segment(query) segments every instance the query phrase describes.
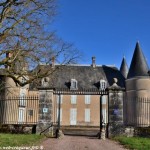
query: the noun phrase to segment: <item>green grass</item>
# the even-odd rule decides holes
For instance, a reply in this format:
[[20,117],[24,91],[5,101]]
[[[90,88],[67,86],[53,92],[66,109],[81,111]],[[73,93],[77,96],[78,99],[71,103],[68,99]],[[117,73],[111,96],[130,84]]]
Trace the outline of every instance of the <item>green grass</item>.
[[115,137],[114,140],[118,141],[127,148],[137,150],[150,150],[150,138],[135,137],[128,137],[118,136],[120,137]]
[[16,146],[20,146],[24,145],[28,146],[33,145],[38,145],[41,140],[44,139],[44,136],[32,134],[0,134],[0,147],[4,147],[11,146],[11,147]]

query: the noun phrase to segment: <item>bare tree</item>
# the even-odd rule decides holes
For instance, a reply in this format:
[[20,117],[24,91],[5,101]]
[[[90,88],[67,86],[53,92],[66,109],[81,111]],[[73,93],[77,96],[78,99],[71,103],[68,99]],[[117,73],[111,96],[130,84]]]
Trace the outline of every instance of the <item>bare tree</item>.
[[[55,16],[56,12],[56,0],[1,0],[0,5],[0,66],[3,71],[3,75],[10,77],[17,83],[22,86],[31,82],[39,78],[42,78],[50,74],[52,74],[55,69],[52,69],[52,71],[44,69],[44,71],[41,67],[37,67],[41,64],[51,64],[54,58],[60,64],[65,64],[73,62],[80,56],[76,48],[71,44],[67,43],[60,39],[56,36],[55,32],[50,30],[50,26]],[[26,78],[25,82],[21,82],[20,77]]]

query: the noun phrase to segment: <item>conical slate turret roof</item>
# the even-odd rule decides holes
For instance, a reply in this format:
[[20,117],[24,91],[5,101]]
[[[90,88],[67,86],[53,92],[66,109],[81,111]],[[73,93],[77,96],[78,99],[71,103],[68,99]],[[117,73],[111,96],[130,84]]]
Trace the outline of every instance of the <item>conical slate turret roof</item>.
[[139,42],[137,42],[136,45],[135,49],[131,63],[129,70],[128,77],[129,78],[135,77],[138,76],[148,76],[148,72],[149,68],[147,62],[143,53],[140,47]]
[[128,65],[127,65],[125,57],[124,56],[120,67],[120,71],[121,73],[124,77],[126,80],[128,73]]

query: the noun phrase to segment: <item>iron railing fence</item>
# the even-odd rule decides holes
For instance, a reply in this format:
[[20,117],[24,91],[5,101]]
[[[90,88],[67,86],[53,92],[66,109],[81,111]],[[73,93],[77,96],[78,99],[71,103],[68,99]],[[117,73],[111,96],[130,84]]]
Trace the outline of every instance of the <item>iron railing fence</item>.
[[129,99],[125,99],[124,102],[124,121],[125,125],[129,126],[140,127],[149,127],[150,125],[150,98],[142,98],[137,97],[135,98]]
[[37,124],[38,120],[39,102],[39,97],[37,96],[31,96],[29,97],[12,97],[4,98],[0,97],[0,124],[3,125],[9,125],[9,124],[13,125],[20,124],[29,125],[33,125]]

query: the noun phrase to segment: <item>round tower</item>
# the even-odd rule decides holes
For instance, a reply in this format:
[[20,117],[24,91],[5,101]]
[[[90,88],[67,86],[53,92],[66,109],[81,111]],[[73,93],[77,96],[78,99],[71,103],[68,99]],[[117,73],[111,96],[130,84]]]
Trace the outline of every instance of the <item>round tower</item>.
[[[20,86],[16,83],[15,82],[11,77],[5,76],[5,93],[4,91],[5,98],[12,96],[20,96],[23,90],[23,94],[24,92],[25,94],[26,95],[29,88],[29,85],[26,85],[22,87]],[[18,72],[22,70],[22,68],[25,68],[26,70],[26,66],[27,66],[25,62],[24,61],[21,63],[16,61],[14,66],[13,67],[15,68],[12,68],[17,72],[18,70]],[[10,53],[6,53],[6,57],[9,61],[10,58],[10,60],[14,57],[12,53],[12,52]],[[26,79],[28,78],[24,76],[23,76],[18,79],[22,82],[25,82],[25,78]],[[11,68],[8,66],[6,66],[7,71],[8,70],[13,69]]]
[[131,63],[129,70],[129,72],[127,78],[125,82],[126,88],[126,98],[125,102],[126,108],[126,119],[125,123],[128,125],[132,125],[140,127],[143,126],[149,126],[150,124],[150,118],[149,120],[150,114],[150,103],[147,103],[150,98],[150,78],[148,74],[148,72],[149,68],[146,60],[138,42],[136,45],[135,49]]

